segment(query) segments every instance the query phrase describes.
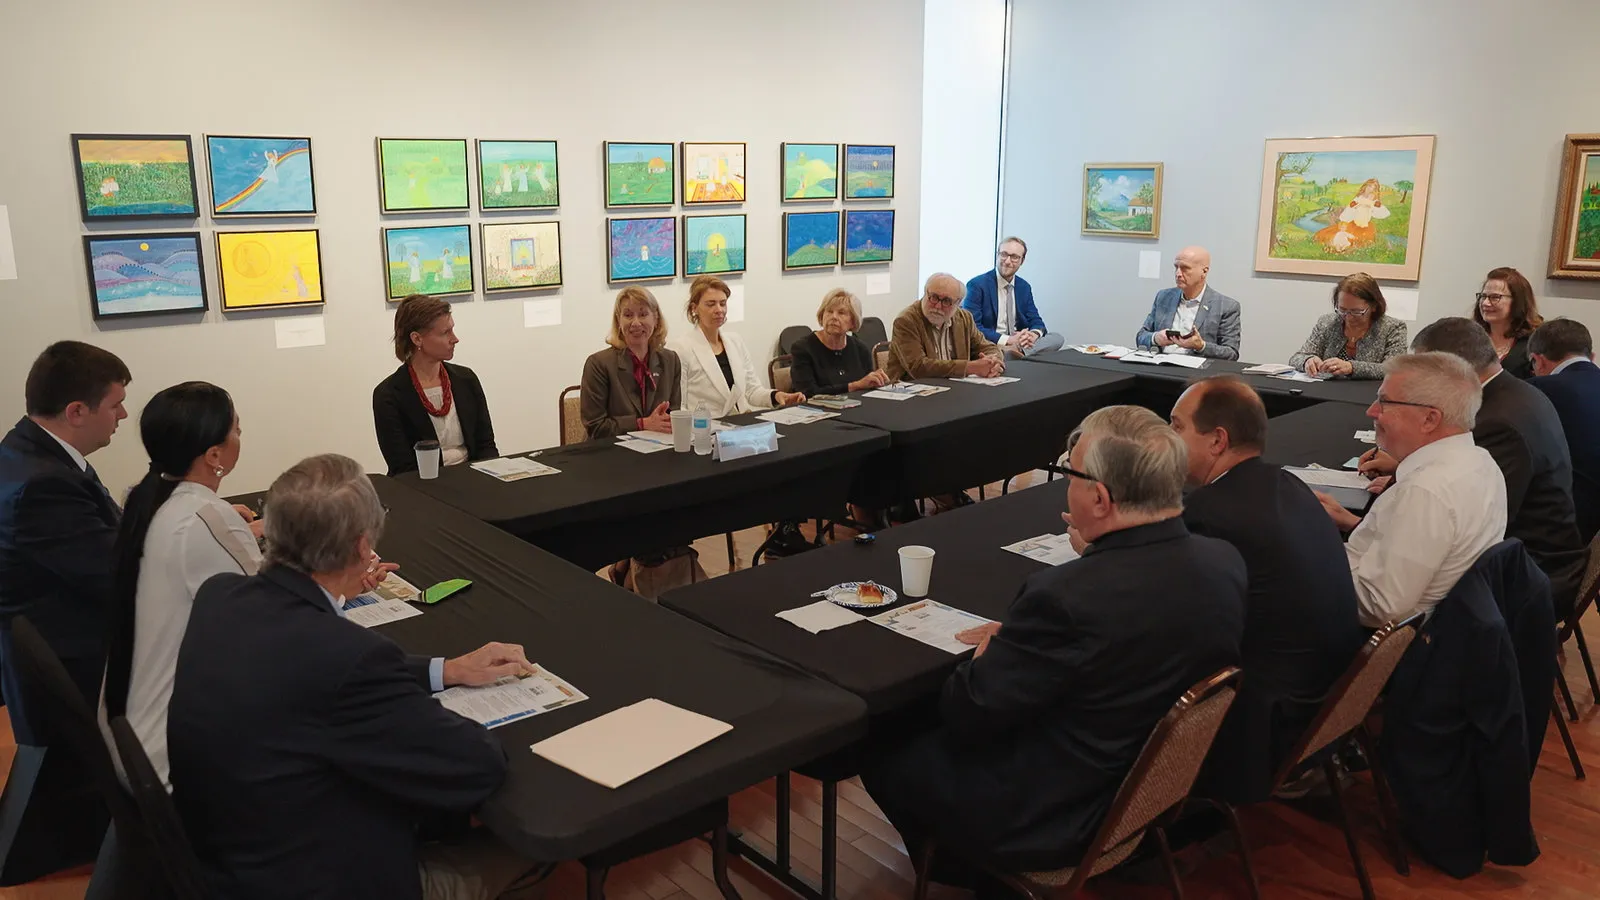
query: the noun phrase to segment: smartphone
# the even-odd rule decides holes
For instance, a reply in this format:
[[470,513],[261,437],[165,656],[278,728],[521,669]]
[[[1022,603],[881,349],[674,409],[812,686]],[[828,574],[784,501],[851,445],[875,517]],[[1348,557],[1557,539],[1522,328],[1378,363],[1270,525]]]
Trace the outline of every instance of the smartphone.
[[1167,329],[1165,334],[1171,339],[1176,340],[1180,340],[1184,337],[1183,333],[1175,329]]
[[875,541],[875,534],[869,533],[863,533],[855,536],[854,542],[859,545],[872,545]]

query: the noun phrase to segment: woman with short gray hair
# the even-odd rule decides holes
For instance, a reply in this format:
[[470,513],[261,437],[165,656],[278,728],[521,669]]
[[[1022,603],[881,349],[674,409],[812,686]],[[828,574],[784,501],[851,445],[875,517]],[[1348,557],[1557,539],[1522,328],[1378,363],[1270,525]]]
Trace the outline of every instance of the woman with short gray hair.
[[862,317],[861,303],[857,297],[844,289],[834,288],[825,295],[817,313],[818,330],[796,341],[788,350],[792,358],[791,373],[793,389],[807,396],[840,394],[879,387],[888,383],[888,376],[876,366],[870,350],[853,334],[860,329]]

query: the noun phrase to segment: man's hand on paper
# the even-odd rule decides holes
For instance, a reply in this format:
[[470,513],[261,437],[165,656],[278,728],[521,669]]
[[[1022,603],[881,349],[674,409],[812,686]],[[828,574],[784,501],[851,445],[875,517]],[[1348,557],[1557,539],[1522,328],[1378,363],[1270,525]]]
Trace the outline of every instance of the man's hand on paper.
[[976,646],[974,659],[985,653],[990,640],[1000,629],[1001,625],[997,622],[992,622],[956,633],[955,638],[960,642]]
[[459,685],[482,686],[493,684],[503,677],[532,675],[536,670],[527,659],[522,645],[491,642],[468,654],[445,661],[443,668],[443,680],[446,687]]

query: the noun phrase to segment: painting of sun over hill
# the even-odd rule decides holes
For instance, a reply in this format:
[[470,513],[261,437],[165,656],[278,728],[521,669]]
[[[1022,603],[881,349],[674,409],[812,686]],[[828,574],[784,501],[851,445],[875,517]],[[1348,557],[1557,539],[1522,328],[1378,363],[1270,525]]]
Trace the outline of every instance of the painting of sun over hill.
[[606,142],[604,146],[606,207],[669,206],[674,203],[674,145],[670,143],[640,143]]
[[786,143],[781,146],[783,201],[816,200],[829,200],[838,198],[838,144],[818,144]]

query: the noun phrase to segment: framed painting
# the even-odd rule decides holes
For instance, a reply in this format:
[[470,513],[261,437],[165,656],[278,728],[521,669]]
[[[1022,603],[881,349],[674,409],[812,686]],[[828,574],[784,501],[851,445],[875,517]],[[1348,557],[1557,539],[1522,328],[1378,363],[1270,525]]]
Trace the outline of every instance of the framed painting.
[[211,192],[211,215],[216,218],[262,216],[309,216],[317,214],[310,138],[207,135],[205,139]]
[[441,296],[472,293],[475,289],[470,225],[455,225],[383,228],[383,236],[388,300],[399,300],[414,294]]
[[607,218],[608,246],[608,283],[672,278],[677,275],[677,248],[676,217],[670,216],[630,218]]
[[683,216],[684,275],[695,276],[702,274],[746,272],[746,216],[742,214]]
[[1083,211],[1080,233],[1124,237],[1159,238],[1163,167],[1162,163],[1091,163],[1084,166]]
[[159,232],[142,234],[85,235],[83,243],[89,279],[91,310],[95,320],[138,316],[206,311],[208,307],[199,232]]
[[682,201],[684,205],[743,203],[746,197],[745,165],[746,143],[706,143],[684,142],[681,147],[682,181]]
[[404,213],[469,210],[467,139],[420,139],[379,137],[377,141],[381,209],[383,213]]
[[832,200],[838,198],[838,144],[783,143],[780,148],[782,201]]
[[556,141],[481,140],[477,140],[479,184],[479,205],[482,210],[522,210],[559,208],[559,178]]
[[894,198],[894,179],[895,145],[868,145],[846,144],[844,150],[844,165],[845,177],[844,200]]
[[1365,272],[1379,279],[1415,281],[1419,278],[1435,137],[1431,135],[1267,140],[1265,150],[1255,263],[1255,271],[1337,276]]
[[784,270],[789,271],[820,268],[831,268],[839,263],[840,212],[834,211],[784,213]]
[[609,208],[673,205],[675,197],[674,143],[639,143],[606,141],[603,147],[605,170],[605,205]]
[[1549,278],[1600,279],[1600,134],[1568,134],[1566,138],[1550,263]]
[[73,134],[72,138],[81,214],[85,222],[119,218],[194,218],[199,215],[191,137],[186,135],[112,134]]
[[320,237],[316,229],[298,230],[245,232],[220,232],[216,234],[219,280],[222,296],[221,307],[224,311],[297,307],[324,304],[320,265]]
[[541,289],[559,287],[562,283],[560,224],[553,222],[485,223],[480,224],[480,241],[483,262],[485,292]]
[[894,254],[894,228],[895,214],[893,209],[847,209],[844,214],[844,235],[843,266],[883,263],[892,262]]

